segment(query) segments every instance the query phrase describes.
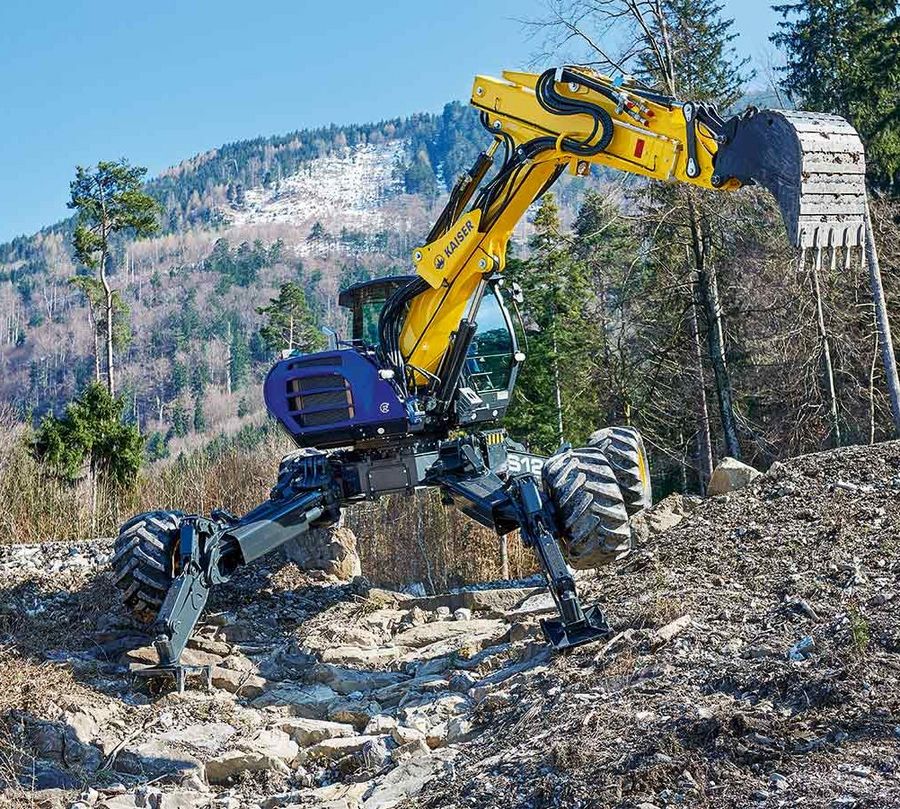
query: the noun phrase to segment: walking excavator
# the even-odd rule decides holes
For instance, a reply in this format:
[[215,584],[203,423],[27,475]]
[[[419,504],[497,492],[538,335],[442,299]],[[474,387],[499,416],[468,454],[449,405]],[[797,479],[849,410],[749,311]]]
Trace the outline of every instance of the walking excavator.
[[502,535],[516,530],[535,554],[559,613],[541,625],[548,643],[559,651],[606,636],[610,630],[600,608],[579,602],[573,570],[593,568],[625,557],[631,549],[630,518],[652,503],[649,467],[640,434],[630,426],[601,429],[581,449],[565,445],[549,458],[530,453],[500,428],[525,356],[515,317],[522,292],[504,289],[503,270],[511,233],[528,209],[565,171],[587,176],[594,165],[656,180],[725,191],[758,184],[775,195],[790,241],[799,248],[860,246],[866,214],[864,151],[856,131],[840,117],[796,111],[751,109],[725,121],[712,105],[663,96],[627,79],[613,79],[583,67],[567,66],[540,73],[504,72],[501,78],[476,76],[470,98],[493,141],[458,181],[423,244],[411,254],[414,274],[362,282],[342,292],[338,301],[350,312],[351,335],[341,343],[331,334],[328,350],[306,354],[295,352],[275,363],[263,384],[266,407],[299,448],[283,459],[269,500],[240,517],[218,510],[207,516],[164,510],[138,515],[122,526],[111,565],[126,605],[151,624],[160,663],[152,671],[185,678],[180,656],[212,590],[244,566],[309,530],[334,524],[348,504],[434,486],[448,503]]

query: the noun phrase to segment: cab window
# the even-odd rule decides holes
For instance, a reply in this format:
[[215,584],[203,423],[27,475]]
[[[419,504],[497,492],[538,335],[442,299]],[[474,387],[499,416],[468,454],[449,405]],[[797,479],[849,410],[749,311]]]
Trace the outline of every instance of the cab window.
[[477,331],[469,349],[465,367],[469,385],[478,392],[505,390],[508,385],[512,369],[513,355],[513,343],[508,324],[497,298],[492,292],[484,296],[477,314]]

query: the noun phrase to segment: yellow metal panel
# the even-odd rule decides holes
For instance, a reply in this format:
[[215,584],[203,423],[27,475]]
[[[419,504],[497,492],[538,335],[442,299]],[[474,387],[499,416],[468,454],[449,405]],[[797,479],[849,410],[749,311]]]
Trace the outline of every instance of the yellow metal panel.
[[[584,159],[564,150],[564,138],[597,144],[604,133],[594,131],[594,118],[587,114],[560,115],[543,108],[535,93],[539,74],[507,71],[501,79],[478,75],[473,82],[471,103],[487,115],[490,130],[511,137],[514,147],[541,138],[551,138],[554,144],[525,163],[510,180],[506,191],[492,209],[467,211],[443,236],[413,252],[417,273],[432,287],[412,300],[402,328],[399,347],[410,366],[435,374],[483,274],[501,269],[513,229],[560,166],[568,166],[576,173],[589,163],[660,180],[674,180],[712,188],[713,158],[719,145],[700,124],[697,128],[697,158],[700,176],[692,178],[686,175],[687,126],[682,107],[636,97],[627,87],[615,87],[609,77],[591,73],[589,79],[603,83],[618,96],[618,102],[583,84],[556,84],[557,93],[602,107],[612,119],[613,133],[608,146],[600,153]],[[426,384],[427,375],[415,374],[417,384]],[[740,185],[732,180],[725,189]]]

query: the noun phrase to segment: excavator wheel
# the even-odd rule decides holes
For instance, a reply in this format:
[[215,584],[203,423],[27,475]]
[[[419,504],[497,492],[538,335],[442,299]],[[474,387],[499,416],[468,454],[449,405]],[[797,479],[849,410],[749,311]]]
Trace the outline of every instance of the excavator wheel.
[[142,622],[149,623],[154,620],[174,577],[174,563],[178,545],[180,527],[183,516],[182,512],[154,511],[135,516],[121,527],[111,562],[117,587],[123,591],[123,602]]
[[631,427],[611,427],[593,432],[588,441],[588,446],[600,449],[609,462],[622,493],[626,510],[629,516],[633,516],[652,505],[652,491],[648,462],[642,438],[637,430]]
[[594,446],[577,449],[565,449],[548,459],[542,470],[545,488],[557,510],[562,534],[562,543],[567,562],[575,569],[589,569],[624,558],[631,549],[631,534],[623,495],[611,466],[602,451]]

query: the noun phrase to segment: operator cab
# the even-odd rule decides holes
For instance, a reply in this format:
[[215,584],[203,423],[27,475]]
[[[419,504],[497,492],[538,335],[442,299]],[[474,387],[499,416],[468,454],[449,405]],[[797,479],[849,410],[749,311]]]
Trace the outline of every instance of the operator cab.
[[399,289],[416,280],[418,276],[406,275],[404,276],[393,276],[369,280],[358,283],[340,292],[338,301],[339,305],[350,310],[351,316],[351,340],[355,347],[377,347],[379,342],[378,329],[379,317],[385,302]]
[[[501,291],[503,280],[498,277],[490,279],[475,316],[477,330],[469,347],[461,376],[455,403],[455,411],[458,424],[464,425],[495,421],[503,417],[508,407],[519,365],[524,358],[520,351],[513,322]],[[342,291],[339,296],[339,304],[351,311],[351,342],[356,349],[370,350],[376,348],[379,342],[378,329],[379,316],[385,303],[397,290],[416,280],[418,276],[392,276],[358,283]]]

